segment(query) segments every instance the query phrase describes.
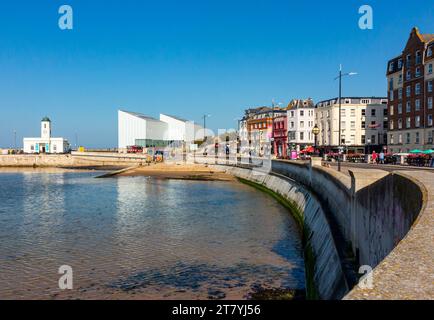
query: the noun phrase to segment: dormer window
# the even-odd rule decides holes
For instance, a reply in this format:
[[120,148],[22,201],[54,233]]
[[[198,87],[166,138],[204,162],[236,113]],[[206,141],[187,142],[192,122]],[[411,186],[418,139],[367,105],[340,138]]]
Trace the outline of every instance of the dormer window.
[[398,69],[401,69],[402,67],[402,59],[399,59],[398,62]]
[[427,57],[431,57],[432,55],[432,46],[430,46],[427,50]]
[[394,70],[394,64],[392,61],[389,65],[389,72],[393,72]]

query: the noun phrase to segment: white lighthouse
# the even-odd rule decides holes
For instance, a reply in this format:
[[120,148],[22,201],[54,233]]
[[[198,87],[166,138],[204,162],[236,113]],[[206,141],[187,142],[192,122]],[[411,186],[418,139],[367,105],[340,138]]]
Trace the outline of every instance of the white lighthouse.
[[48,117],[44,117],[41,121],[41,139],[44,139],[49,141],[51,137],[51,121]]
[[41,121],[41,134],[40,138],[23,138],[23,147],[24,153],[36,153],[40,154],[51,153],[55,154],[58,153],[64,153],[69,152],[70,146],[67,140],[63,138],[52,138],[51,136],[52,122],[48,117],[44,117]]

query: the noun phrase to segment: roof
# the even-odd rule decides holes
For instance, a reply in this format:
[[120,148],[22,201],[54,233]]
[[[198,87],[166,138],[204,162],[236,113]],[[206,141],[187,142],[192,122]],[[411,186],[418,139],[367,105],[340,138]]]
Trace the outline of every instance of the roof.
[[140,118],[144,120],[150,121],[163,122],[159,120],[152,117],[148,116],[145,115],[140,113],[127,111],[123,110],[118,110],[125,113],[126,113],[135,117],[136,117]]
[[434,41],[434,34],[422,34],[421,36],[424,42],[428,43],[429,42]]
[[[341,98],[342,100],[349,99],[359,100],[364,99],[371,99],[386,100],[389,98],[385,97],[380,97],[376,96],[368,97],[352,97],[342,96]],[[317,105],[327,102],[336,100],[337,102],[339,98],[337,97],[334,98],[328,99],[320,101],[315,105]]]
[[174,119],[175,119],[182,122],[189,122],[189,121],[179,117],[166,114],[160,114]]
[[46,116],[40,121],[43,122],[51,122],[51,120]]

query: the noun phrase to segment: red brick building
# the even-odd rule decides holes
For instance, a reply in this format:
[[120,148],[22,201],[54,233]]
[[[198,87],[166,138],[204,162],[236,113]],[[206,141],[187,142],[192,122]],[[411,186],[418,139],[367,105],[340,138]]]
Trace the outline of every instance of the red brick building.
[[388,105],[389,115],[389,124],[388,141],[389,151],[393,153],[403,152],[407,152],[413,149],[430,149],[434,147],[433,142],[434,133],[433,120],[434,113],[433,104],[433,87],[434,75],[433,71],[434,57],[434,34],[421,34],[417,28],[413,28],[402,53],[388,62],[387,72],[389,99]]

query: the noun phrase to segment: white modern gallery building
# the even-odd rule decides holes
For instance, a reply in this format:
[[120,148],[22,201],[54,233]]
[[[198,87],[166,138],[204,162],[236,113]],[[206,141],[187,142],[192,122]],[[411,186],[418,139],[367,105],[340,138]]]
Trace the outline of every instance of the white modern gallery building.
[[44,117],[41,121],[41,136],[34,138],[23,138],[23,149],[24,153],[51,153],[55,154],[58,153],[64,153],[69,152],[70,146],[67,140],[63,138],[55,138],[51,137],[51,121],[48,117]]
[[122,110],[118,110],[118,148],[119,152],[125,152],[128,146],[155,147],[180,146],[184,143],[192,143],[197,140],[201,140],[203,133],[203,127],[189,121],[173,116],[163,114],[157,119],[135,112],[131,112]]

